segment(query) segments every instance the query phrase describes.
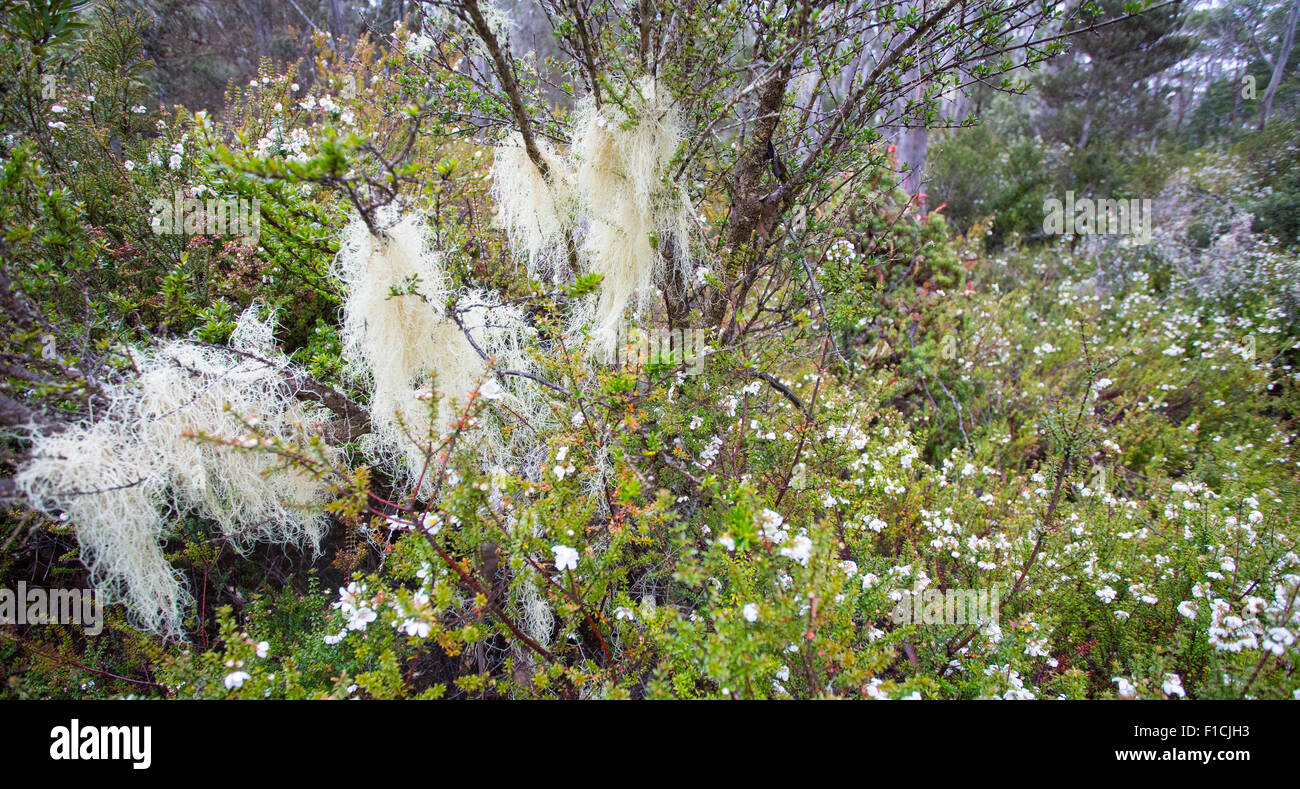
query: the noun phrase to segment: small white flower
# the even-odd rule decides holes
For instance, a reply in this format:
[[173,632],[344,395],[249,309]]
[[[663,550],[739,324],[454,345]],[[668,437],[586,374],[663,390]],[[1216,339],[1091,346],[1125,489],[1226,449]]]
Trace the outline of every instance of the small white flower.
[[436,513],[428,512],[423,515],[421,521],[421,525],[424,531],[432,536],[436,536],[440,531],[442,523]]
[[259,658],[266,658],[269,653],[269,643],[266,641],[260,641],[256,646],[256,653]]
[[812,547],[812,541],[807,537],[802,535],[795,538],[789,546],[781,549],[780,555],[793,559],[802,565],[806,566],[811,555]]
[[339,601],[333,604],[333,607],[340,609],[347,613],[357,607],[358,603],[358,595],[365,591],[365,586],[359,586],[355,581],[349,583],[347,587],[339,587]]
[[787,533],[781,528],[784,522],[780,514],[770,509],[764,509],[759,515],[759,535],[777,544],[784,542]]
[[239,689],[247,680],[251,679],[251,675],[244,671],[236,671],[227,675],[224,679],[224,684],[227,690]]
[[490,379],[482,384],[479,389],[479,395],[487,400],[497,400],[504,396],[505,391],[496,380]]
[[1121,698],[1132,698],[1136,693],[1136,686],[1128,679],[1124,677],[1113,677],[1112,682],[1118,683],[1118,693]]
[[1049,657],[1050,653],[1047,650],[1047,639],[1027,639],[1024,654],[1031,656],[1044,657]]
[[350,618],[347,626],[349,630],[364,631],[369,623],[375,621],[377,614],[371,609],[367,607],[362,607],[355,611]]
[[555,556],[556,569],[559,571],[570,570],[576,570],[579,556],[578,551],[563,545],[555,545],[552,549]]
[[757,603],[749,603],[743,606],[743,615],[746,621],[753,623],[758,619],[759,610]]
[[419,638],[427,638],[430,632],[430,625],[422,620],[408,619],[402,623],[402,628],[407,635]]
[[1185,692],[1179,675],[1170,673],[1165,675],[1165,679],[1162,685],[1162,689],[1165,694],[1172,696],[1174,695],[1185,698]]

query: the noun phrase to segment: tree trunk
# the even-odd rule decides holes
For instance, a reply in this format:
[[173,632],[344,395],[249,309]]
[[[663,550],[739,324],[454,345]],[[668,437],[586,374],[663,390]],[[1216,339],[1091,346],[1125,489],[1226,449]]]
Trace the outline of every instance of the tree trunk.
[[1236,126],[1237,119],[1241,113],[1242,104],[1243,78],[1246,73],[1244,66],[1239,68],[1233,82],[1233,86],[1234,98],[1228,121],[1228,128],[1230,133]]
[[[924,175],[928,146],[928,129],[924,127],[905,129],[899,149],[899,158],[903,164],[907,164],[907,171],[901,185],[910,197],[915,197],[924,191]],[[925,213],[924,200],[918,200],[918,206],[923,216]]]
[[336,48],[339,46],[339,42],[343,32],[343,5],[342,0],[330,0],[330,34]]
[[1262,130],[1272,109],[1272,103],[1276,92],[1284,76],[1290,52],[1293,46],[1298,19],[1300,19],[1300,0],[1296,0],[1291,9],[1285,34],[1278,53],[1274,60],[1272,76],[1266,90],[1261,108],[1258,128]]
[[[904,191],[911,197],[916,198],[923,190],[923,178],[928,146],[928,127],[901,129],[901,136],[899,140],[898,157],[901,165],[906,165],[906,170],[901,185]],[[919,82],[913,91],[913,98],[919,100],[924,97],[925,85]],[[920,70],[912,69],[908,73],[906,78],[910,81],[918,79]],[[925,212],[924,201],[918,201],[918,206],[923,216]]]
[[1083,121],[1081,134],[1076,147],[1081,151],[1085,148],[1090,138],[1096,99],[1096,89],[1095,85],[1096,73],[1094,65],[1090,72],[1087,87],[1087,96],[1085,104]]

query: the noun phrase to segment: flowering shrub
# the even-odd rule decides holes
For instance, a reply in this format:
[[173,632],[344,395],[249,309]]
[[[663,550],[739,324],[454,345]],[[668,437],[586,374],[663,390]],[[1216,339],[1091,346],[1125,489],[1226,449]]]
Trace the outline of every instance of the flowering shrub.
[[[1200,163],[1170,183],[1164,232],[1149,250],[1111,243],[984,249],[989,224],[977,223],[963,235],[895,188],[890,153],[862,124],[826,138],[827,159],[783,165],[769,124],[763,146],[716,144],[701,113],[752,96],[788,125],[802,112],[731,74],[704,79],[719,54],[702,48],[666,57],[661,74],[592,75],[581,100],[553,110],[542,99],[545,64],[527,57],[485,79],[466,64],[501,64],[500,20],[465,2],[463,15],[424,19],[338,55],[322,35],[311,69],[264,64],[219,115],[143,108],[135,48],[104,41],[115,5],[76,47],[109,67],[67,82],[33,129],[6,110],[0,156],[4,323],[6,476],[15,480],[0,576],[20,578],[40,561],[62,582],[114,579],[109,622],[94,640],[64,628],[0,628],[6,695],[161,695],[212,698],[1279,698],[1297,695],[1300,571],[1296,540],[1300,339],[1295,252],[1255,235],[1230,162]],[[179,192],[181,200],[227,195],[259,204],[257,238],[151,232],[149,204]],[[708,326],[708,346],[689,367],[682,347],[644,360],[604,353],[629,337],[633,330]],[[710,48],[743,25],[722,10],[682,22],[695,47]],[[1197,185],[1211,182],[1229,207],[1198,244]],[[945,602],[968,591],[996,603],[968,617]],[[1000,196],[1023,223],[1030,188]],[[115,136],[121,153],[80,154]],[[956,39],[979,54],[1006,42]]]
[[[882,395],[885,371],[852,387],[810,367],[781,382],[793,399],[759,381],[728,376],[722,363],[702,377],[603,381],[608,402],[575,412],[529,469],[483,477],[468,463],[449,472],[439,508],[418,518],[373,518],[370,535],[386,556],[383,570],[341,587],[312,630],[337,671],[314,693],[716,697],[863,696],[874,698],[1217,697],[1292,695],[1287,668],[1295,653],[1298,560],[1294,539],[1296,438],[1272,422],[1272,408],[1294,408],[1296,372],[1268,361],[1294,356],[1297,334],[1275,307],[1229,320],[1216,304],[1153,301],[1150,278],[1138,272],[1109,298],[1082,291],[1092,262],[1057,258],[1055,287],[980,288],[947,307],[975,315],[950,375],[971,391],[961,416],[926,410],[916,421],[954,441],[954,420],[963,420],[969,442],[924,458],[923,443]],[[999,588],[1002,600],[999,621],[966,625],[895,624],[891,613],[902,593],[933,587]],[[252,644],[278,636],[250,615],[251,635],[228,635],[222,650],[186,660],[210,661],[209,692],[250,677],[231,692],[292,695],[304,689],[273,684],[279,663],[247,657]],[[1005,262],[1024,283],[1040,264],[1032,258]],[[807,446],[796,475],[785,462],[801,442]],[[1240,331],[1258,337],[1248,359]]]

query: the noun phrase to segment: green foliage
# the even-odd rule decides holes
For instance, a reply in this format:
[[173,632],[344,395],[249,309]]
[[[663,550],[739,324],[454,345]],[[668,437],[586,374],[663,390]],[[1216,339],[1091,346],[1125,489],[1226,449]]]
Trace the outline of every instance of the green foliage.
[[1252,227],[1256,232],[1268,234],[1288,244],[1300,243],[1300,151],[1294,143],[1300,124],[1296,119],[1279,119],[1269,123],[1265,130],[1249,136],[1234,145],[1232,150],[1245,158],[1249,164],[1258,192],[1253,207],[1256,218]]
[[[166,332],[220,345],[252,303],[278,315],[277,341],[326,390],[364,405],[369,394],[346,371],[339,328],[340,285],[330,272],[340,229],[353,211],[370,221],[395,197],[425,214],[454,288],[484,288],[525,310],[548,421],[506,423],[529,434],[533,449],[505,468],[487,468],[471,434],[495,407],[487,389],[456,406],[446,440],[423,437],[434,496],[404,496],[384,469],[366,467],[350,434],[336,463],[300,447],[262,440],[249,414],[249,446],[330,484],[332,529],[319,556],[227,544],[195,513],[180,513],[166,552],[196,592],[184,642],[144,637],[116,605],[97,638],[63,627],[0,630],[5,697],[382,698],[934,698],[1291,697],[1296,623],[1300,327],[1294,254],[1266,243],[1235,252],[1228,287],[1202,287],[1183,248],[1040,243],[1043,198],[1086,186],[1121,196],[1156,194],[1194,153],[1135,156],[1112,127],[1074,155],[1031,137],[1021,123],[998,122],[948,135],[931,149],[929,213],[897,187],[892,153],[873,128],[850,129],[856,150],[819,163],[810,194],[751,235],[769,244],[762,255],[730,246],[725,200],[697,193],[705,251],[696,278],[713,288],[758,258],[767,261],[738,341],[714,336],[698,368],[681,347],[622,364],[592,363],[561,329],[601,278],[584,274],[553,287],[531,280],[491,223],[488,149],[467,134],[464,118],[502,117],[510,108],[452,65],[453,41],[439,41],[426,58],[411,54],[412,30],[398,29],[390,48],[364,41],[345,59],[319,38],[316,62],[288,68],[264,61],[250,84],[230,88],[223,114],[145,109],[152,76],[140,53],[144,23],[111,4],[92,13],[49,2],[1,12],[14,34],[0,46],[6,90],[0,110],[0,246],[13,287],[39,306],[40,319],[6,337],[0,352],[69,374],[62,383],[5,370],[6,397],[76,415],[95,411],[80,346],[127,368],[120,346]],[[711,74],[747,22],[731,7],[682,18],[681,45],[664,61],[663,79],[703,85],[692,112],[718,112],[744,69]],[[1271,192],[1213,194],[1234,209],[1258,209],[1257,229],[1294,240],[1294,127],[1280,121],[1236,144]],[[86,583],[72,525],[21,514],[5,510],[0,578],[24,578],[38,559],[57,582]],[[180,198],[232,197],[257,204],[258,238],[154,232],[152,205]],[[897,614],[907,592],[997,591],[1001,606],[978,621],[911,621]],[[1184,229],[1198,255],[1231,236],[1232,218],[1195,213]],[[520,64],[523,98],[552,138],[566,126],[541,110],[539,65]],[[700,182],[733,169],[744,155],[723,145],[699,153]],[[652,309],[646,323],[701,324],[708,308],[689,304],[669,321]],[[43,99],[43,68],[58,61],[57,99]],[[1132,42],[1125,37],[1104,50],[1112,70]],[[554,33],[567,47],[580,32],[563,22]],[[1055,128],[1075,132],[1076,116],[1063,112]],[[797,24],[788,14],[767,21],[782,32]],[[46,351],[53,332],[75,341]],[[853,54],[826,53],[844,68]]]

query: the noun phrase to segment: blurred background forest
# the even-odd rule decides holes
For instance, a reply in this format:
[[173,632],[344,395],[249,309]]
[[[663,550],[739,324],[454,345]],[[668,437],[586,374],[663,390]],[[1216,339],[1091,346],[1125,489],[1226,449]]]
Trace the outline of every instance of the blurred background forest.
[[[992,242],[999,246],[1011,232],[1041,239],[1042,197],[1068,190],[1147,195],[1199,149],[1240,153],[1265,196],[1257,207],[1257,227],[1292,241],[1300,234],[1296,197],[1300,184],[1292,139],[1300,102],[1300,59],[1293,54],[1298,5],[1264,0],[1229,0],[1220,2],[1178,3],[1072,38],[1070,50],[1027,81],[1032,88],[1019,97],[982,85],[948,98],[941,117],[963,118],[972,112],[984,122],[975,130],[922,129],[894,132],[901,161],[922,175],[930,209],[946,203],[946,213],[963,232],[981,218],[994,215]],[[160,107],[175,104],[220,114],[228,84],[242,84],[255,75],[263,58],[282,63],[311,62],[314,32],[351,42],[364,33],[387,33],[399,22],[418,22],[421,4],[407,0],[350,3],[345,0],[256,0],[244,3],[176,2],[129,2],[122,7],[144,14],[143,56],[154,63],[148,91]],[[509,42],[518,57],[531,52],[543,58],[560,54],[549,20],[532,4],[506,0],[498,5],[510,20]],[[1124,11],[1122,0],[1106,0],[1074,24],[1079,28]],[[310,84],[310,67],[301,75]],[[908,185],[917,192],[914,174]]]

